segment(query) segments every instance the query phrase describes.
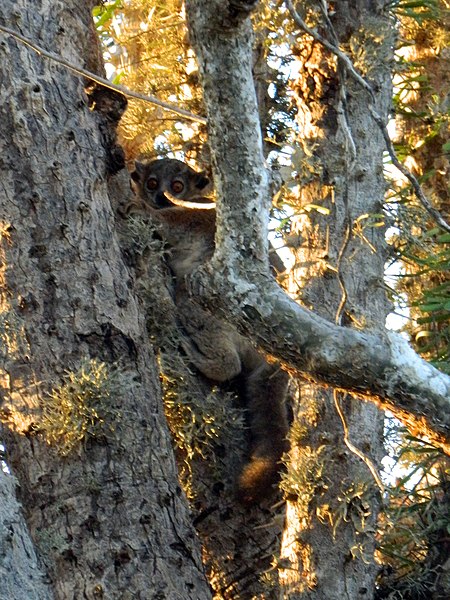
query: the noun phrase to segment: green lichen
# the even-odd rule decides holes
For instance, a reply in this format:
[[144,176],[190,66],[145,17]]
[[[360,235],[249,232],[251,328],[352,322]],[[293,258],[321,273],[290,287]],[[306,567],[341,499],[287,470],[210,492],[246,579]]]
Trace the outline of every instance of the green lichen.
[[126,245],[129,249],[140,255],[143,255],[150,251],[156,261],[166,254],[165,243],[161,240],[161,236],[158,235],[159,231],[158,225],[147,218],[144,218],[138,215],[132,215],[125,221],[122,233],[122,238],[127,242]]
[[224,390],[217,386],[212,386],[198,375],[190,366],[188,359],[181,349],[179,333],[175,331],[171,337],[165,339],[165,346],[160,353],[160,366],[164,405],[167,419],[176,451],[181,483],[189,499],[195,498],[198,492],[196,464],[207,465],[208,471],[213,480],[221,481],[228,471],[225,464],[229,457],[239,457],[242,451],[245,433],[243,410],[235,406],[235,394]]
[[114,423],[121,415],[115,407],[117,398],[121,396],[130,383],[121,371],[95,359],[84,359],[77,371],[67,371],[62,384],[53,388],[45,400],[43,411],[43,417],[39,429],[46,439],[47,443],[55,447],[61,455],[66,456],[77,448],[89,438],[101,438],[112,434],[114,430]]
[[299,450],[295,450],[295,458],[287,454],[283,459],[287,467],[286,473],[282,474],[282,479],[280,485],[281,489],[289,496],[295,496],[297,499],[298,506],[302,506],[307,514],[310,502],[317,494],[319,490],[326,490],[325,475],[327,455],[326,445],[315,449],[310,446],[305,446]]
[[337,498],[338,504],[336,510],[332,512],[333,535],[334,536],[339,525],[344,522],[346,523],[351,522],[356,533],[366,533],[367,529],[373,526],[370,520],[373,491],[373,487],[369,481],[355,481],[344,487]]

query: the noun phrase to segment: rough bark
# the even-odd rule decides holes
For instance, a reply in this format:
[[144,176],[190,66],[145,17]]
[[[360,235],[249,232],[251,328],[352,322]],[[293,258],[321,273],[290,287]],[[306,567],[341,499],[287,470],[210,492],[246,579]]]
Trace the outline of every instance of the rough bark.
[[218,1],[192,0],[186,3],[192,42],[198,58],[208,115],[213,164],[218,194],[216,252],[208,268],[197,271],[191,282],[192,291],[217,310],[221,309],[263,348],[312,381],[345,390],[390,410],[412,430],[426,436],[449,453],[450,427],[450,379],[417,357],[400,337],[371,329],[356,330],[339,326],[296,304],[267,276],[267,244],[266,233],[268,216],[269,176],[264,164],[257,106],[251,72],[251,26],[249,20],[230,21],[227,6]]
[[[2,272],[1,301],[2,325],[2,412],[7,460],[20,482],[20,496],[28,526],[46,566],[56,598],[209,598],[210,591],[203,574],[199,547],[178,482],[169,436],[162,408],[157,369],[139,304],[133,292],[134,280],[120,253],[107,187],[117,185],[116,180],[108,180],[104,116],[89,111],[81,80],[65,70],[45,61],[28,48],[3,35],[0,39],[0,116],[2,121],[1,152],[2,187],[0,191]],[[3,0],[0,10],[0,22],[16,27],[39,44],[82,66],[98,67],[87,59],[98,54],[90,14],[91,2],[34,2]],[[99,401],[83,425],[88,431],[79,445],[68,452],[63,437],[71,431],[51,429],[52,408],[59,411],[63,392],[75,402],[76,391],[89,395],[79,367],[89,359],[105,365],[108,385],[115,380],[115,388],[98,388]]]
[[39,561],[19,504],[15,498],[15,486],[17,482],[12,476],[7,474],[0,468],[0,582],[0,600],[51,600],[53,595],[44,571]]
[[[160,402],[157,373],[139,306],[132,292],[134,280],[121,258],[107,193],[108,181],[101,117],[88,112],[79,80],[43,60],[12,40],[2,37],[0,41],[3,138],[2,169],[6,174],[1,192],[3,269],[2,312],[6,326],[2,341],[17,337],[2,360],[4,417],[9,461],[21,481],[21,497],[31,532],[46,562],[57,597],[162,598],[208,598],[210,593],[202,574],[199,551],[179,489]],[[381,334],[338,327],[290,301],[268,278],[266,228],[268,217],[269,177],[264,166],[258,115],[251,75],[251,27],[241,4],[192,0],[188,5],[192,33],[203,72],[219,196],[217,250],[210,272],[199,276],[192,287],[211,290],[214,303],[230,315],[246,317],[242,325],[264,347],[315,380],[374,398],[428,430],[444,445],[448,437],[449,380],[408,354],[400,341]],[[46,393],[64,380],[66,370],[76,373],[84,356],[102,361],[122,376],[122,390],[110,400],[105,416],[106,426],[64,458],[46,444],[41,417],[50,400]],[[81,61],[92,49],[92,37],[80,35],[79,18],[89,28],[88,3],[39,2],[30,9],[26,2],[5,2],[0,9],[0,18],[73,61]],[[215,511],[223,524],[229,512]],[[199,516],[208,518],[209,506]]]
[[[290,292],[301,302],[329,320],[350,328],[360,328],[363,324],[382,329],[389,309],[383,286],[385,247],[383,226],[357,228],[358,223],[366,223],[367,215],[381,215],[384,196],[383,161],[384,141],[367,108],[368,96],[362,94],[327,50],[309,37],[300,34],[294,52],[300,64],[294,90],[298,106],[301,158],[294,166],[297,172],[300,198],[295,210],[300,214],[294,230],[301,242],[296,251],[296,264],[291,275]],[[300,397],[296,412],[298,421],[294,425],[292,459],[285,485],[297,501],[289,502],[281,555],[290,565],[280,574],[289,598],[341,599],[372,598],[378,569],[374,561],[374,553],[380,492],[367,464],[354,452],[359,452],[377,468],[383,455],[383,414],[371,404],[358,402],[349,396],[300,382]],[[387,15],[358,0],[340,3],[333,15],[334,33],[353,61],[363,48],[367,50],[361,65],[370,81],[377,84],[376,111],[387,119],[391,97],[390,54],[392,47],[392,28]],[[369,48],[375,31],[377,60]],[[329,213],[305,209],[318,204]],[[336,404],[340,404],[345,426],[341,420]]]

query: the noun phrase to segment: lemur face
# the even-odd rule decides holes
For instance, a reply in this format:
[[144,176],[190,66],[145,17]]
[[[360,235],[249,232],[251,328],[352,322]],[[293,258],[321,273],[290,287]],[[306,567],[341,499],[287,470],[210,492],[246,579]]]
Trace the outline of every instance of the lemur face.
[[211,190],[212,185],[208,177],[202,172],[197,172],[184,163],[175,159],[162,159],[148,162],[135,161],[135,171],[131,172],[132,186],[135,194],[154,209],[173,207],[177,200],[198,203],[211,202],[210,198],[205,198]]

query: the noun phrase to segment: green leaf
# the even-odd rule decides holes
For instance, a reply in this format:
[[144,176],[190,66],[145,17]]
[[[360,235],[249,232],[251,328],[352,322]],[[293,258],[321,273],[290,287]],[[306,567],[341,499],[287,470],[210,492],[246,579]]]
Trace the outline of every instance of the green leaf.
[[427,231],[424,235],[425,238],[433,237],[435,235],[439,234],[441,231],[442,230],[437,227],[436,227]]
[[421,317],[417,319],[417,323],[420,324],[436,323],[440,323],[449,321],[449,316],[446,312],[445,314],[439,314],[426,317]]
[[116,85],[119,85],[124,74],[125,73],[121,72],[117,74],[115,74],[117,75],[113,78],[112,83]]
[[437,311],[442,309],[442,304],[440,303],[438,304],[426,304],[419,307],[419,309],[423,312],[432,312]]

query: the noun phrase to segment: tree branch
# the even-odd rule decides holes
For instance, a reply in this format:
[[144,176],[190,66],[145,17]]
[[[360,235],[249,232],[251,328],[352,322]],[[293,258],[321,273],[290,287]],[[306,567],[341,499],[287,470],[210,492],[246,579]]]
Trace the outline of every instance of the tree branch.
[[266,234],[268,217],[268,177],[263,157],[260,127],[251,70],[252,35],[249,19],[242,20],[234,29],[220,27],[223,4],[221,0],[186,0],[188,23],[201,74],[209,123],[211,148],[218,195],[216,250],[211,263],[192,277],[191,289],[202,301],[227,314],[228,318],[239,324],[260,346],[309,379],[347,391],[389,409],[411,429],[425,435],[450,454],[450,379],[417,356],[403,339],[395,334],[356,330],[338,326],[301,307],[288,297],[266,273],[267,259],[261,254],[267,250]]
[[206,119],[169,103],[160,100],[150,95],[146,95],[130,90],[123,86],[114,84],[108,80],[97,75],[64,59],[63,58],[48,51],[36,44],[26,37],[14,30],[0,24],[0,31],[9,35],[29,47],[38,54],[59,64],[77,74],[87,78],[107,88],[121,93],[127,97],[134,98],[163,108],[168,111],[172,112],[189,120],[202,123],[206,123]]
[[[373,401],[381,408],[389,410],[415,434],[425,436],[450,455],[450,378],[419,357],[404,338],[394,332],[369,330],[361,331],[336,325],[300,306],[285,294],[273,280],[260,276],[251,281],[231,279],[226,280],[212,267],[210,271],[197,273],[192,282],[193,290],[215,306],[232,313],[232,320],[240,325],[266,352],[277,357],[288,367],[300,373],[307,379],[320,384],[347,391],[365,400]],[[214,295],[209,292],[212,287]]]

